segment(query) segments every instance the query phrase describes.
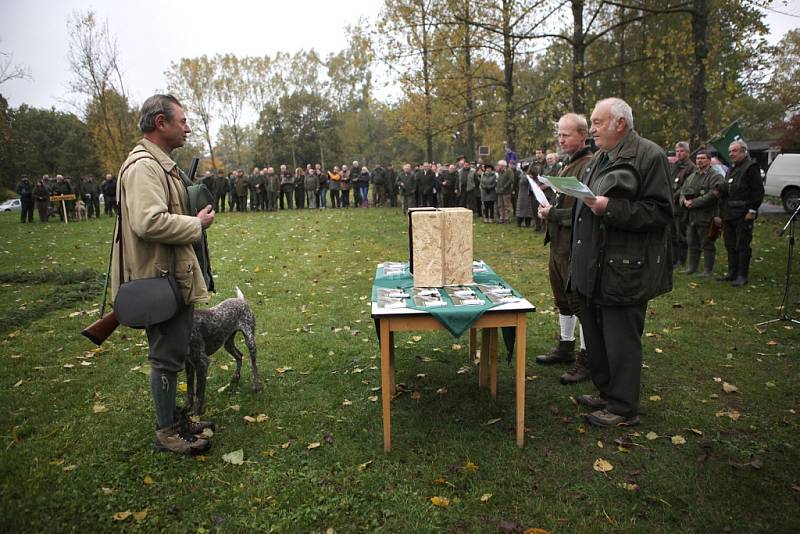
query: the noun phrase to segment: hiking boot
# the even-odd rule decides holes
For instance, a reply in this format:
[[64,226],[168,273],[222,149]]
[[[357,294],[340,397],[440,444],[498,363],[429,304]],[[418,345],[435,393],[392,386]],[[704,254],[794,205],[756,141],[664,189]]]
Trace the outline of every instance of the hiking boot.
[[588,367],[587,354],[585,349],[581,349],[576,355],[575,363],[568,371],[561,375],[560,382],[562,385],[566,385],[578,383],[588,379],[590,376],[590,371]]
[[575,345],[575,340],[569,341],[559,340],[558,346],[548,354],[535,356],[536,363],[546,365],[561,363],[572,363],[575,359],[574,347]]
[[173,452],[181,454],[195,455],[200,454],[206,451],[210,448],[210,442],[204,438],[200,438],[190,433],[184,421],[179,420],[174,423],[155,432],[155,446],[156,450],[167,452]]
[[607,405],[607,401],[598,395],[587,395],[581,395],[576,399],[579,405],[582,405],[594,409],[603,409]]
[[607,427],[626,426],[634,426],[639,424],[640,420],[639,416],[635,415],[630,417],[626,417],[612,413],[604,409],[590,413],[586,418],[587,422],[593,426],[607,428]]

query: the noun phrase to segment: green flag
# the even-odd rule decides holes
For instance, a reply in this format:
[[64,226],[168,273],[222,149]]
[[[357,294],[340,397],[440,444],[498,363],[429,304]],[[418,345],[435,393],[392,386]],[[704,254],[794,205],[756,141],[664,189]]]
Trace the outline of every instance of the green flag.
[[710,143],[716,150],[723,161],[728,165],[732,164],[729,158],[728,150],[731,143],[736,140],[744,140],[739,127],[738,121],[735,121],[719,136],[710,141]]

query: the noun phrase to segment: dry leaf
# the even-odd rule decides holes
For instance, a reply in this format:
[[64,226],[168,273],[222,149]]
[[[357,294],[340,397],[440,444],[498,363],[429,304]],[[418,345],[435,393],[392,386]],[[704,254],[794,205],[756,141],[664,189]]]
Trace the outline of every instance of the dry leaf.
[[646,439],[650,440],[651,441],[659,438],[658,434],[653,431],[650,431],[645,435]]
[[218,393],[222,393],[223,392],[228,388],[230,384],[227,384],[217,389]]
[[321,444],[320,442],[311,442],[307,447],[308,450],[310,450],[318,448],[322,445]]
[[349,406],[353,404],[351,400],[345,399],[342,403],[343,406]]
[[583,425],[581,425],[576,429],[578,433],[583,434],[587,432],[587,430],[585,426]]
[[655,352],[659,354],[663,353],[663,350],[659,348],[655,348]]
[[416,401],[420,400],[421,396],[420,392],[416,391],[415,391],[411,393],[410,397],[411,399]]
[[418,373],[416,376],[416,378],[420,379],[424,379],[426,376],[426,374],[422,373]]
[[774,340],[769,340],[767,343],[767,345],[771,346],[775,346],[779,344],[778,341]]
[[435,497],[431,497],[431,503],[435,506],[439,507],[446,508],[449,506],[450,502],[448,498],[447,497],[433,496]]
[[418,335],[415,335],[411,337],[414,342],[418,342],[422,340],[422,337]]
[[188,391],[188,387],[186,382],[180,382],[178,386],[178,391],[182,393],[186,393]]
[[132,514],[134,518],[137,522],[143,521],[146,518],[148,511],[147,509],[137,512],[135,512]]
[[593,470],[604,473],[613,470],[613,465],[609,462],[599,457],[593,464]]
[[146,475],[143,480],[144,485],[153,485],[155,482],[153,478],[151,476],[147,475]]
[[128,511],[124,511],[122,512],[118,512],[113,515],[112,518],[115,521],[121,521],[125,520],[131,516],[132,512]]
[[104,405],[100,403],[95,403],[92,409],[94,414],[105,412],[107,411],[107,407]]
[[78,466],[73,464],[74,465],[69,465],[62,468],[63,471],[66,472],[72,471],[76,469],[77,469]]
[[690,428],[689,430],[695,434],[701,436],[703,435],[703,432],[700,430],[696,428]]
[[378,396],[370,396],[369,395],[368,400],[372,402],[377,402],[378,400]]
[[358,465],[358,467],[357,467],[359,471],[364,471],[373,461],[371,460],[364,463]]
[[493,418],[495,419],[491,419],[484,423],[483,426],[493,425],[501,420],[501,418]]
[[254,417],[247,415],[246,414],[243,418],[245,422],[250,423],[255,423],[256,421],[256,419]]
[[263,414],[258,414],[256,417],[256,422],[260,423],[261,422],[267,421],[269,419],[267,415],[262,413]]
[[281,444],[281,448],[284,449],[288,449],[290,447],[291,443],[292,442],[288,442]]
[[74,365],[69,363],[65,364],[64,363],[63,367],[69,369],[74,368]]
[[603,442],[600,440],[599,439],[596,443],[597,447],[602,449],[604,446]]
[[282,374],[288,371],[291,371],[292,369],[291,367],[285,366],[283,367],[276,368],[276,372],[280,374]]
[[444,395],[448,392],[447,387],[443,387],[438,389],[437,389],[436,393],[440,395]]
[[479,468],[479,466],[471,461],[467,461],[465,464],[464,469],[469,472],[476,472]]
[[661,396],[657,395],[653,395],[649,397],[649,399],[650,401],[657,402],[662,400]]
[[622,482],[624,483],[620,483],[620,487],[629,491],[637,491],[640,489],[639,488],[638,484],[632,483]]
[[462,345],[458,344],[452,344],[451,346],[452,350],[454,350],[456,351],[461,349],[462,347]]
[[222,460],[233,465],[242,465],[244,462],[244,454],[243,449],[241,449],[222,455]]
[[493,494],[491,493],[484,493],[480,498],[480,502],[484,503],[488,501],[492,498]]
[[729,394],[732,393],[738,392],[738,388],[734,385],[727,382],[722,382],[722,387],[724,392]]
[[675,435],[671,437],[671,440],[672,444],[677,445],[681,445],[686,444],[686,440],[683,436],[679,435]]

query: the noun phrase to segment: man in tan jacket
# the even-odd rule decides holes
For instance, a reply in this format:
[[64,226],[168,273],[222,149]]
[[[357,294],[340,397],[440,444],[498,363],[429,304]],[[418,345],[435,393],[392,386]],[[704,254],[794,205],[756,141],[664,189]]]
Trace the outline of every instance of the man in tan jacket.
[[173,271],[183,302],[175,316],[165,322],[146,329],[151,369],[151,392],[154,400],[157,424],[155,443],[156,449],[187,454],[197,454],[211,447],[207,440],[197,436],[206,425],[191,422],[176,411],[177,375],[183,368],[188,351],[195,303],[208,301],[207,288],[192,244],[201,238],[202,231],[213,223],[215,213],[209,204],[195,216],[188,214],[188,194],[176,164],[170,157],[171,151],[184,145],[190,131],[182,105],[172,95],[154,95],[146,100],[142,106],[139,123],[143,138],[130,153],[119,173],[117,195],[120,213],[112,260],[112,297],[116,296],[120,284],[132,280],[159,276]]

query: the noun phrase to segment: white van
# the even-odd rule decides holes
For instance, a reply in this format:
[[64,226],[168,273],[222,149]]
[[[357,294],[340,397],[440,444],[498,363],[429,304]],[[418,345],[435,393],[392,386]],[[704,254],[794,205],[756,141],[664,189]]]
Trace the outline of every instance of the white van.
[[800,154],[779,154],[772,163],[766,174],[765,189],[765,194],[780,197],[785,211],[792,214],[800,204]]

